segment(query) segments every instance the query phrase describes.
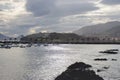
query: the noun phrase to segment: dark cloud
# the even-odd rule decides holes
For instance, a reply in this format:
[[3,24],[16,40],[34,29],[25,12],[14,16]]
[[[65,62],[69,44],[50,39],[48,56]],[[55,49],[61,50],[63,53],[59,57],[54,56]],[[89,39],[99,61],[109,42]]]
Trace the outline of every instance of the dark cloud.
[[26,6],[27,10],[33,12],[35,16],[41,16],[49,14],[52,8],[55,6],[54,3],[55,0],[27,0],[27,2]]
[[[66,16],[72,15],[79,14],[91,11],[98,9],[98,7],[96,7],[91,3],[75,3],[71,4],[64,4],[56,8],[58,9],[54,10],[57,12],[54,12],[54,15],[58,15],[61,16],[59,15]],[[58,14],[55,14],[56,13]]]
[[120,0],[103,0],[101,1],[103,4],[112,5],[119,5],[120,4]]
[[75,0],[73,4],[72,2],[74,1],[69,1],[65,2],[65,4],[62,0],[61,2],[63,2],[63,3],[59,5],[59,2],[61,1],[57,0],[27,0],[27,2],[26,6],[27,10],[31,12],[36,16],[41,16],[48,15],[53,17],[55,16],[59,17],[57,16],[66,16],[76,14],[78,14],[94,10],[98,9],[99,8],[95,7],[93,3],[86,2],[86,0],[83,4],[83,2],[81,3],[77,3],[77,0],[76,2]]

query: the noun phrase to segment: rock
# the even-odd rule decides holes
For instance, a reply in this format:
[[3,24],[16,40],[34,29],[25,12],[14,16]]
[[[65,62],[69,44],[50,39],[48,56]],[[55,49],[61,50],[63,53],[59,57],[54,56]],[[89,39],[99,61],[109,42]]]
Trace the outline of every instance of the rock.
[[67,68],[67,70],[62,73],[62,74],[55,78],[55,80],[105,80],[94,72],[96,71],[90,70],[90,69],[92,66],[88,64],[86,64],[82,62],[75,62],[77,63],[73,64]]
[[69,66],[68,69],[72,70],[76,69],[80,70],[84,70],[92,67],[91,65],[83,63],[84,62],[76,62],[76,63]]
[[117,59],[112,59],[112,61],[117,61]]
[[93,60],[97,61],[107,61],[107,59],[105,58],[97,58]]
[[104,66],[106,67],[102,67],[102,69],[97,69],[97,72],[101,72],[106,70],[110,68],[109,66]]
[[99,69],[98,68],[97,72],[100,72],[105,70]]
[[102,67],[105,69],[109,69],[109,65],[108,67]]
[[118,54],[119,50],[117,49],[108,49],[110,50],[101,51],[98,53],[102,53],[111,54]]

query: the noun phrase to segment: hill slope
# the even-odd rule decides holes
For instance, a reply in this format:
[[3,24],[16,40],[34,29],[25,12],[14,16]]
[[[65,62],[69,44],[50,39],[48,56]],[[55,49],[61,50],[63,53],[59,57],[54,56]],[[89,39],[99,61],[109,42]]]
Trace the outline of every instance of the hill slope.
[[8,39],[10,38],[0,33],[0,40],[7,39]]
[[120,36],[120,22],[116,21],[112,21],[114,22],[103,23],[105,24],[100,24],[89,26],[84,27],[76,31],[73,32],[77,34],[79,34],[77,35],[90,36],[105,36],[116,37]]

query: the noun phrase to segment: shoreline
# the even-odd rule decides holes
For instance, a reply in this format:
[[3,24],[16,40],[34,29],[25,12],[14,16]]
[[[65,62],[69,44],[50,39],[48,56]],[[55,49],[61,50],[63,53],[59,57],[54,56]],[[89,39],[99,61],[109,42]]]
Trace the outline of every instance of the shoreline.
[[120,44],[120,42],[33,42],[23,41],[18,41],[20,42],[16,41],[13,42],[9,41],[4,42],[0,41],[0,43],[9,44],[9,43],[14,44]]

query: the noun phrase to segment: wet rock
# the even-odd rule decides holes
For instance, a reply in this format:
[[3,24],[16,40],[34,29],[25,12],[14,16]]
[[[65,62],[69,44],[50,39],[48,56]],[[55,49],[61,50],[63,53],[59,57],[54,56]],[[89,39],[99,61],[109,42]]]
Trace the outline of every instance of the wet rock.
[[117,59],[110,59],[113,61],[117,61]]
[[105,58],[97,58],[93,60],[97,61],[107,61],[107,59]]
[[97,72],[101,72],[106,70],[98,69],[97,68]]
[[109,65],[108,67],[102,67],[105,69],[109,69]]
[[98,53],[102,53],[111,54],[118,54],[119,50],[117,49],[108,49],[110,50],[101,51]]
[[80,70],[84,70],[92,67],[91,65],[83,63],[84,62],[76,62],[76,63],[69,66],[68,69],[72,70],[76,69]]
[[73,64],[66,69],[68,70],[65,71],[60,75],[56,78],[54,79],[57,80],[105,80],[94,72],[96,71],[90,70],[90,69],[92,66],[88,64],[86,64],[82,62],[75,62],[77,63]]
[[97,69],[97,72],[101,72],[106,70],[109,69],[109,66],[104,66],[106,67],[102,67],[102,69]]

